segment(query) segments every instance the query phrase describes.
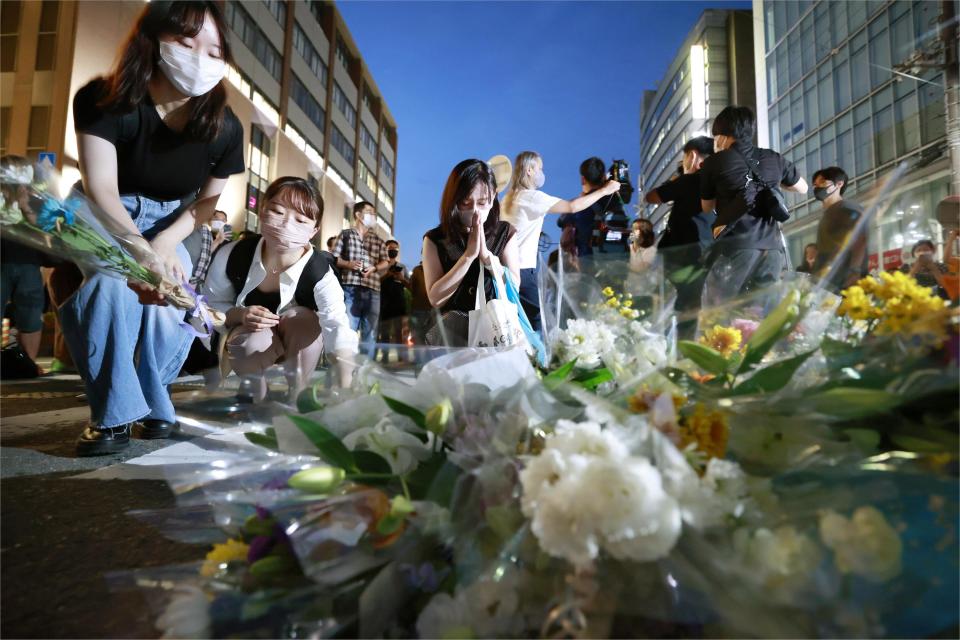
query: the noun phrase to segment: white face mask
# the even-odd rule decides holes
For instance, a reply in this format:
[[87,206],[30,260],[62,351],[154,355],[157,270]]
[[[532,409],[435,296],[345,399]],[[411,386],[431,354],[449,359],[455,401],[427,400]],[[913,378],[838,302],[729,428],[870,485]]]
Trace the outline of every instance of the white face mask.
[[226,64],[224,60],[199,55],[178,44],[166,42],[160,42],[160,59],[159,66],[174,87],[185,95],[195,97],[203,95],[210,91],[222,80],[226,73]]
[[213,231],[219,232],[224,228],[225,222],[221,220],[215,220],[211,222],[211,227]]
[[368,228],[373,228],[376,223],[376,215],[368,213],[363,216],[363,224]]

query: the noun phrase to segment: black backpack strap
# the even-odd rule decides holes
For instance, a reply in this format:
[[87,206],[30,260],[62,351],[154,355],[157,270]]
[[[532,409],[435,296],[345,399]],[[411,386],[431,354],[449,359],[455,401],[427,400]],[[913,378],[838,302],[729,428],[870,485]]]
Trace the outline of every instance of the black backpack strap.
[[333,266],[333,259],[331,255],[315,249],[313,254],[301,274],[296,287],[294,298],[298,305],[318,311],[314,293],[314,287],[326,274]]
[[[234,289],[236,296],[241,294],[260,238],[259,234],[251,234],[234,243],[234,248],[227,260],[226,271],[229,280]],[[216,250],[220,250],[227,245],[223,245]]]

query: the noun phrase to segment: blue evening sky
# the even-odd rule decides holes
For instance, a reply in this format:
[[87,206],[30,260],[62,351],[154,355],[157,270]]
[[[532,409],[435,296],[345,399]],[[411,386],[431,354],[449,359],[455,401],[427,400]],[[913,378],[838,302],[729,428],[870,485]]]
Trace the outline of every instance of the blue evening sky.
[[[522,150],[535,150],[544,157],[545,192],[567,199],[579,194],[579,162],[596,154],[608,164],[615,158],[627,159],[635,185],[639,158],[639,110],[643,90],[655,88],[691,28],[705,8],[750,8],[751,2],[441,2],[353,0],[337,4],[398,125],[398,154],[395,234],[401,243],[401,260],[411,267],[418,264],[423,233],[438,224],[440,195],[447,176],[457,162],[472,157],[486,160],[499,153],[512,158]],[[548,216],[543,229],[556,239],[556,216]]]

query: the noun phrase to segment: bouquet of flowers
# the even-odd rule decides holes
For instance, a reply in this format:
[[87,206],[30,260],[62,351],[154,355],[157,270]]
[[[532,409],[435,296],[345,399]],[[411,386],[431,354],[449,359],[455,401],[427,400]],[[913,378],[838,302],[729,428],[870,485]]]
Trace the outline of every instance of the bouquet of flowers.
[[186,282],[176,283],[167,273],[162,261],[144,242],[135,243],[127,236],[107,231],[113,226],[107,215],[82,194],[75,190],[62,200],[55,191],[56,177],[50,168],[10,163],[0,167],[0,232],[6,237],[61,259],[65,258],[75,263],[86,273],[100,272],[153,287],[171,304],[188,312],[185,327],[200,336],[209,336],[214,328],[224,321],[222,314],[209,308],[202,297]]

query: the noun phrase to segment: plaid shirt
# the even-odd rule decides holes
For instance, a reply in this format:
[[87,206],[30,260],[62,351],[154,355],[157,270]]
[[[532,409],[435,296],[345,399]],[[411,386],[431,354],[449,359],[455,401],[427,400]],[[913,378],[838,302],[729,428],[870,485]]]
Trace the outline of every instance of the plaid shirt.
[[[333,253],[335,257],[347,261],[360,260],[364,264],[363,269],[369,269],[387,258],[384,241],[373,231],[369,231],[361,238],[359,233],[354,227],[341,232],[335,245]],[[379,274],[375,272],[370,275],[362,277],[358,271],[342,269],[341,273],[342,285],[347,286],[363,286],[378,292],[380,291],[380,279]]]
[[201,241],[201,247],[197,262],[194,267],[193,272],[189,280],[191,285],[196,288],[205,281],[212,259],[212,250],[213,238],[211,230],[205,225],[201,225],[199,229]]

